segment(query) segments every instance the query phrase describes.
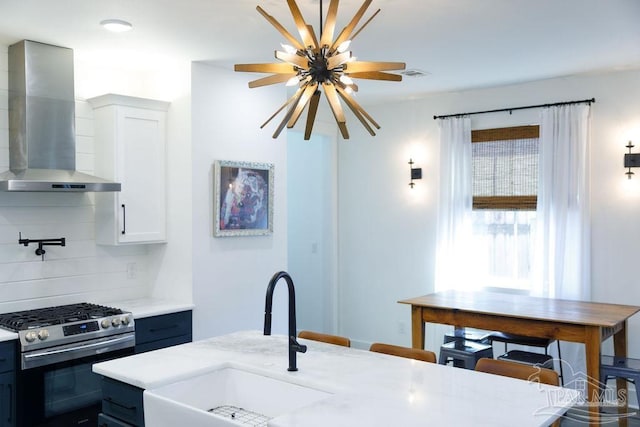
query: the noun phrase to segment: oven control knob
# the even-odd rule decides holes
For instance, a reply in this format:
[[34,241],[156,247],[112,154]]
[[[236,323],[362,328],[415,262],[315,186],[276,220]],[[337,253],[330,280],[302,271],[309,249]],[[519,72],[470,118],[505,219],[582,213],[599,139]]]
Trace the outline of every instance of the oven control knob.
[[120,318],[116,318],[118,317],[112,319],[112,324],[115,328],[116,327],[120,326],[121,320],[120,322]]
[[122,317],[121,320],[122,325],[127,326],[130,322],[129,317]]
[[36,340],[37,336],[36,332],[34,331],[30,331],[25,334],[25,338],[27,342],[32,342]]
[[111,326],[111,322],[107,319],[105,319],[101,321],[101,325],[103,329],[106,329],[110,327]]
[[48,330],[44,329],[39,331],[38,330],[37,337],[41,340],[45,340],[49,337],[49,333]]

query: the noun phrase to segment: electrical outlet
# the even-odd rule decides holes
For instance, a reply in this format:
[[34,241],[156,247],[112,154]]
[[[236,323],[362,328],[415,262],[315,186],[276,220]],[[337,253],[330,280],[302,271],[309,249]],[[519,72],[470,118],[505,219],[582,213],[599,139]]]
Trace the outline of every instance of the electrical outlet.
[[399,321],[397,325],[398,330],[398,334],[402,335],[406,334],[406,323],[403,321]]
[[126,264],[126,273],[127,279],[135,279],[137,275],[137,266],[136,262],[130,262]]

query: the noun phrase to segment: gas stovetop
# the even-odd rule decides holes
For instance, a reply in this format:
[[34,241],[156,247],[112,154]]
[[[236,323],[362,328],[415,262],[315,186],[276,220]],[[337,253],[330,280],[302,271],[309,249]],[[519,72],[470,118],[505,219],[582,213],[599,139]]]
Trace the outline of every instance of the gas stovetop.
[[73,304],[0,314],[0,327],[18,333],[20,338],[22,351],[26,351],[77,342],[119,334],[134,332],[134,323],[132,314],[116,308],[87,303],[78,303]]
[[0,314],[0,326],[15,332],[23,330],[42,328],[53,325],[58,325],[85,320],[98,319],[109,316],[114,316],[120,314],[124,314],[122,310],[115,308],[88,303],[77,303],[74,304],[21,311],[17,312]]

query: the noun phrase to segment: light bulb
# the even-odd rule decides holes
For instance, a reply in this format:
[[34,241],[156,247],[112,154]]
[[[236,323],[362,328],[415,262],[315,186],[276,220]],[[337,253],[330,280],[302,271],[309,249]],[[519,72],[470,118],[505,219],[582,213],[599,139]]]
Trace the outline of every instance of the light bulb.
[[343,42],[338,46],[337,51],[340,53],[342,53],[348,50],[350,46],[351,42],[351,40],[347,40]]
[[292,54],[296,54],[297,52],[297,50],[292,46],[287,44],[281,43],[281,47],[283,48],[286,53]]
[[286,83],[286,86],[294,86],[298,85],[299,81],[299,80],[298,76],[293,76],[295,77],[291,77]]
[[350,85],[354,84],[354,82],[350,77],[346,75],[342,75],[340,78],[340,81],[346,85]]

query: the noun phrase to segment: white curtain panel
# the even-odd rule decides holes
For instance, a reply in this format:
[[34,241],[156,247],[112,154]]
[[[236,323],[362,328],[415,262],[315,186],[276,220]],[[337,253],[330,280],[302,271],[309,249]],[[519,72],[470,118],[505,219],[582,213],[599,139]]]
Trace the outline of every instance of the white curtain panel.
[[436,262],[436,278],[435,289],[439,291],[449,289],[464,289],[472,283],[464,275],[466,269],[461,268],[461,260],[470,259],[466,257],[471,245],[466,244],[471,232],[472,192],[472,159],[471,136],[471,122],[469,117],[452,117],[438,120],[440,132],[440,172]]
[[586,104],[573,104],[542,109],[540,119],[539,180],[537,218],[537,255],[534,270],[539,276],[537,280],[542,296],[555,298],[589,300],[591,295],[590,282],[590,222],[589,181],[589,150],[590,106]]
[[[540,117],[539,182],[538,190],[536,256],[534,270],[537,282],[535,288],[539,289],[541,296],[565,299],[590,300],[590,211],[589,168],[590,106],[586,104],[573,104],[542,109]],[[579,374],[586,372],[584,346],[573,343],[562,342],[562,361],[565,387],[582,388],[582,384],[573,383],[575,379],[581,378]]]

